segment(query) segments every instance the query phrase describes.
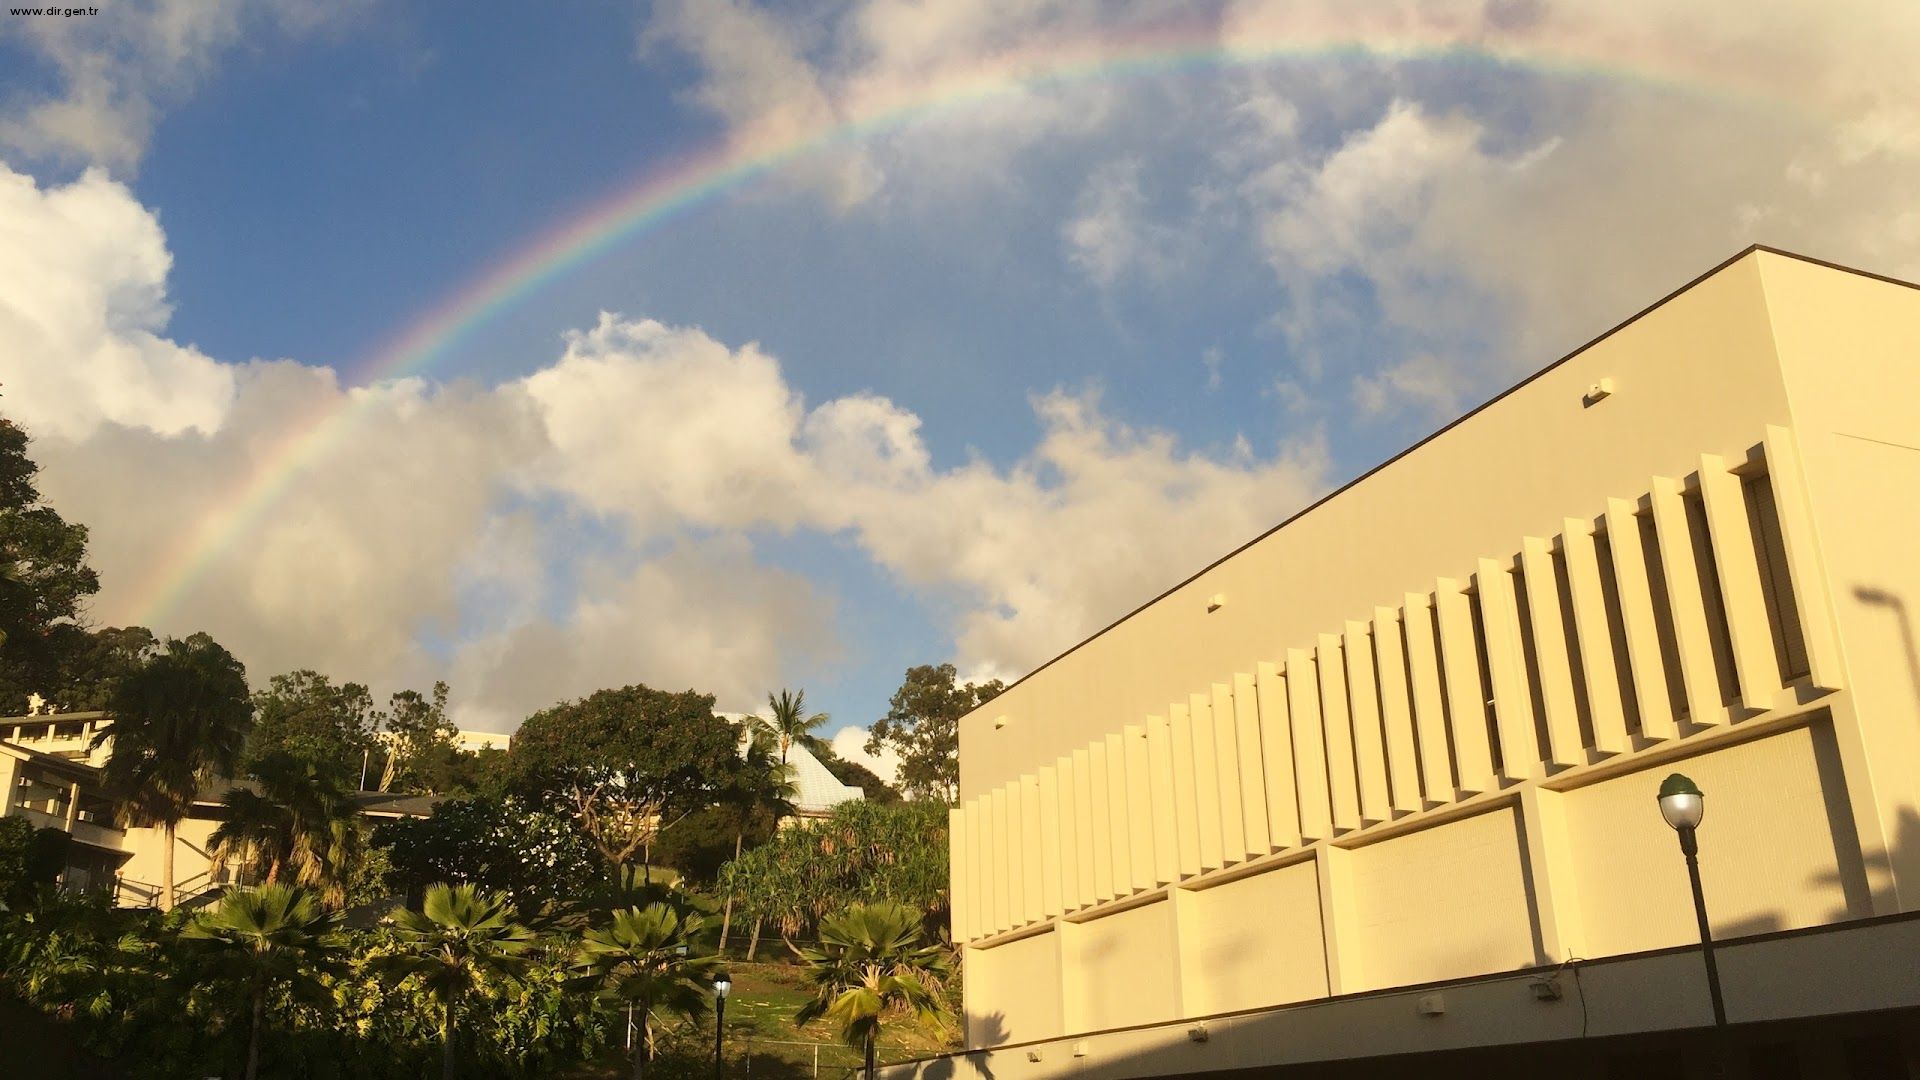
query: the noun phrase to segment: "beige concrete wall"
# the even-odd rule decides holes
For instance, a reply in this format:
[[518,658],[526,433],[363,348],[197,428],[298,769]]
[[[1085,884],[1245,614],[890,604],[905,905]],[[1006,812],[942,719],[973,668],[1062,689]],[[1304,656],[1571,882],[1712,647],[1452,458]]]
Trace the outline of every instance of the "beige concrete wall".
[[1062,953],[1068,1031],[1084,1031],[1146,1023],[1184,1015],[1180,1002],[1181,985],[1179,961],[1175,950],[1174,904],[1164,899],[1078,924],[1065,924]]
[[1509,807],[1414,832],[1355,850],[1350,855],[1350,925],[1341,927],[1341,948],[1354,950],[1358,984],[1345,989],[1356,990],[1414,984],[1530,966],[1547,959],[1536,954],[1536,933],[1517,815]]
[[1201,890],[1179,890],[1174,897],[1180,905],[1180,947],[1186,1015],[1202,1015],[1291,1002],[1326,996],[1328,987],[1318,882],[1314,864],[1308,861],[1241,877]]
[[[208,839],[219,823],[210,820],[189,818],[178,823],[174,863],[176,889],[197,891],[209,881],[210,863]],[[158,828],[135,828],[126,831],[124,846],[132,855],[120,869],[121,879],[157,886],[163,882],[164,832]]]
[[1706,816],[1699,831],[1701,873],[1716,935],[1736,936],[1803,927],[1871,914],[1862,855],[1853,830],[1842,776],[1828,727],[1823,721],[1585,786],[1561,796],[1568,835],[1562,849],[1571,865],[1576,903],[1567,905],[1567,935],[1578,938],[1581,955],[1600,956],[1680,945],[1697,940],[1687,876],[1674,834],[1657,815],[1647,814],[1664,776],[1681,770],[1708,792]]
[[1064,1031],[1061,1012],[1061,936],[1051,931],[986,949],[967,949],[965,959],[965,1011],[966,1037],[969,1045],[990,1046],[1056,1036]]

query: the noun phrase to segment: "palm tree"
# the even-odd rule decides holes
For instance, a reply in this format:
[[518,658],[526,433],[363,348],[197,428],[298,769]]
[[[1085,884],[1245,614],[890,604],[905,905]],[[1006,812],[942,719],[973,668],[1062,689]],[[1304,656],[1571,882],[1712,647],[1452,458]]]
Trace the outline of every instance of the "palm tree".
[[816,713],[809,716],[805,713],[804,691],[790,691],[782,688],[778,695],[769,693],[768,698],[772,716],[764,722],[775,738],[780,752],[780,764],[787,765],[790,747],[797,744],[811,750],[819,750],[826,746],[825,741],[813,734],[814,730],[829,722],[830,718],[827,713]]
[[719,967],[719,956],[696,952],[704,922],[697,914],[682,915],[668,904],[658,903],[614,912],[608,926],[587,932],[580,943],[578,967],[584,975],[577,985],[596,985],[607,1002],[638,1008],[640,1030],[632,1051],[633,1080],[644,1080],[646,1061],[651,1057],[652,1013],[657,1009],[696,1018],[704,1012],[712,973]]
[[336,929],[341,916],[324,912],[316,895],[308,890],[272,885],[228,891],[215,907],[199,912],[181,933],[183,938],[208,942],[216,957],[245,986],[251,1010],[251,1028],[245,1070],[246,1080],[257,1078],[267,995],[276,984],[286,984],[296,996],[317,1002],[328,994],[318,975],[335,968],[334,955],[344,945]]
[[443,1041],[443,1079],[450,1080],[455,1074],[454,1022],[462,998],[476,985],[490,978],[512,983],[529,963],[522,954],[534,944],[534,933],[516,920],[514,907],[505,893],[483,893],[470,884],[452,886],[442,883],[429,887],[420,912],[397,907],[390,917],[404,952],[378,960],[377,967],[396,981],[416,975],[441,1009],[441,1033]]
[[874,1080],[877,1039],[887,1014],[910,1011],[922,1024],[943,1027],[945,1011],[939,994],[951,968],[944,948],[925,943],[919,913],[895,900],[851,906],[821,922],[819,948],[804,950],[815,995],[798,1010],[794,1021],[801,1026],[823,1016],[833,1022],[845,1043],[864,1052],[866,1080]]
[[242,750],[254,716],[242,664],[204,634],[183,641],[170,639],[158,653],[120,681],[109,702],[112,725],[94,740],[96,746],[111,737],[114,746],[105,771],[106,784],[121,797],[118,813],[123,826],[160,826],[164,833],[160,907],[170,911],[175,901],[174,847],[178,823],[188,814],[203,782],[232,772]]
[[[717,801],[734,815],[736,830],[734,859],[738,860],[742,853],[745,829],[755,814],[763,809],[771,810],[777,823],[778,818],[792,811],[791,800],[798,794],[791,766],[772,759],[771,733],[763,726],[753,725],[748,727],[748,741],[740,767],[718,793]],[[729,935],[735,898],[730,889],[724,907],[718,947],[724,952]]]
[[277,883],[283,874],[289,874],[297,883],[319,889],[329,908],[344,904],[346,882],[364,844],[361,818],[351,796],[333,776],[305,761],[279,753],[259,761],[252,770],[259,789],[235,788],[223,796],[225,819],[208,838],[216,867],[237,861],[268,883]]

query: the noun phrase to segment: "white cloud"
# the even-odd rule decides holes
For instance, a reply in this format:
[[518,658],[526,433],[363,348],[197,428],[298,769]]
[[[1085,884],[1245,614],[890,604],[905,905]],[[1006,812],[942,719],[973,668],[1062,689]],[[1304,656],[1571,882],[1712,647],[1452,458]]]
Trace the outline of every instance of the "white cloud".
[[1164,276],[1182,259],[1185,242],[1183,234],[1171,226],[1151,220],[1148,202],[1140,186],[1141,163],[1135,158],[1112,162],[1092,173],[1076,199],[1075,214],[1061,229],[1070,262],[1097,284],[1108,288],[1130,273],[1152,278]]
[[149,136],[163,108],[205,79],[219,59],[249,34],[301,34],[351,13],[360,3],[324,3],[313,0],[155,0],[142,4],[113,4],[93,15],[11,17],[0,28],[0,34],[16,34],[54,73],[59,88],[50,94],[19,90],[0,99],[0,146],[35,158],[108,167],[121,174],[131,171],[143,156]]
[[195,350],[161,337],[169,316],[164,285],[171,261],[158,221],[124,187],[91,170],[70,184],[42,189],[31,178],[0,165],[0,282],[0,339],[8,343],[0,358],[0,377],[8,413],[35,435],[81,438],[107,423],[143,428],[167,435],[190,431],[206,434],[219,427],[235,395],[233,372]]
[[829,741],[834,752],[841,758],[864,766],[891,786],[897,783],[900,760],[898,753],[890,747],[882,747],[879,754],[869,754],[864,747],[870,733],[868,729],[852,725],[836,732]]

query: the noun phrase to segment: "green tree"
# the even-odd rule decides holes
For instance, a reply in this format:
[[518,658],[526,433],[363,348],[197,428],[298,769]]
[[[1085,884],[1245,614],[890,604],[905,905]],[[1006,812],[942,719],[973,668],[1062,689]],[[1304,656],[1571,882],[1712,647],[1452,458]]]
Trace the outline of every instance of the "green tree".
[[321,977],[338,971],[334,956],[345,944],[337,932],[339,915],[324,913],[315,894],[308,890],[274,885],[230,890],[214,908],[198,913],[181,933],[182,938],[207,942],[217,961],[244,988],[252,1020],[244,1073],[246,1080],[255,1080],[258,1074],[262,1032],[269,993],[277,986],[285,986],[298,1000],[327,1001],[328,987]]
[[652,1014],[657,1010],[697,1018],[706,1008],[712,975],[719,965],[719,957],[701,951],[702,918],[695,914],[683,915],[669,904],[656,903],[613,912],[609,925],[586,932],[579,946],[579,966],[583,973],[581,985],[597,986],[604,1002],[634,1008],[640,1029],[631,1054],[633,1080],[643,1080],[652,1052]]
[[459,731],[446,714],[450,687],[443,681],[434,684],[430,697],[413,690],[399,691],[391,696],[389,707],[382,717],[385,763],[377,790],[390,791],[397,785],[403,790],[432,794],[442,793],[449,778],[446,757],[459,754],[456,739]]
[[60,659],[62,666],[50,690],[43,687],[36,691],[44,694],[64,712],[107,710],[114,689],[122,679],[140,667],[159,650],[161,643],[148,628],[133,626],[123,628],[109,627],[91,631]]
[[[740,859],[747,833],[760,821],[767,820],[772,827],[764,831],[770,837],[780,818],[792,811],[791,800],[798,795],[791,767],[784,759],[773,760],[768,730],[750,725],[742,762],[729,781],[717,794],[717,805],[706,812],[725,815],[734,825],[732,858]],[[730,890],[726,896],[718,946],[724,951],[730,933],[735,899]]]
[[783,688],[777,695],[768,693],[770,716],[762,722],[774,737],[779,753],[779,762],[783,765],[787,764],[791,748],[798,745],[815,752],[827,745],[813,732],[831,720],[825,712],[808,715],[805,709],[804,690],[795,692]]
[[386,848],[393,867],[391,884],[412,891],[440,881],[473,884],[483,889],[508,892],[523,910],[535,911],[547,904],[578,897],[590,883],[605,877],[606,869],[590,840],[571,816],[508,796],[455,799],[441,802],[430,817],[386,821],[374,827],[372,844]]
[[522,790],[555,802],[574,815],[608,864],[617,867],[639,854],[647,855],[659,831],[681,817],[708,804],[740,767],[734,725],[712,713],[713,697],[690,691],[671,693],[636,685],[597,692],[584,699],[559,704],[529,716],[516,735],[508,758]]
[[463,999],[476,987],[492,980],[512,983],[527,967],[526,951],[534,945],[534,933],[516,920],[512,900],[503,894],[481,892],[472,886],[437,884],[428,889],[420,912],[398,907],[391,915],[397,941],[404,951],[381,959],[380,969],[396,982],[416,976],[439,1007],[443,1079],[450,1080],[455,1074],[455,1024]]
[[960,718],[1000,694],[1005,686],[998,680],[956,686],[956,670],[952,664],[915,666],[907,671],[901,686],[891,698],[888,714],[873,725],[865,750],[874,754],[890,746],[900,757],[900,787],[909,798],[938,800],[952,804],[958,792],[958,726]]
[[161,908],[170,911],[175,901],[174,849],[177,825],[188,813],[201,786],[215,777],[231,774],[245,745],[253,714],[242,664],[203,633],[184,640],[170,640],[148,661],[120,681],[113,694],[109,711],[112,722],[95,743],[112,739],[112,751],[104,773],[107,786],[120,800],[119,815],[124,826],[160,826],[164,833]]
[[893,900],[927,912],[929,922],[938,925],[948,911],[947,809],[942,805],[924,802],[887,805],[855,801],[838,805],[827,819],[807,827],[786,830],[725,866],[720,875],[720,887],[736,895],[743,913],[757,922],[766,921],[788,942],[811,931],[829,914],[851,904]]
[[358,683],[334,684],[325,674],[305,669],[273,676],[268,687],[253,697],[258,718],[246,748],[246,763],[249,768],[259,761],[282,755],[306,761],[354,786],[376,747],[375,730],[378,718],[369,689]]
[[61,829],[50,827],[37,829],[23,817],[9,815],[0,818],[0,910],[17,909],[31,906],[42,889],[54,884],[65,866],[70,837]]
[[820,947],[804,951],[814,995],[796,1013],[797,1026],[823,1017],[830,1021],[846,1044],[863,1052],[867,1080],[874,1080],[877,1043],[883,1024],[890,1015],[909,1014],[925,1025],[943,1028],[945,1013],[940,992],[951,969],[946,949],[925,942],[919,913],[901,903],[885,901],[854,905],[825,920],[820,927]]
[[28,437],[18,425],[0,417],[0,709],[10,716],[24,712],[29,693],[58,693],[73,655],[86,649],[89,636],[80,624],[83,603],[100,589],[98,575],[86,562],[88,531],[85,526],[65,521],[57,511],[43,502],[35,481],[40,467],[27,455]]
[[318,890],[328,908],[343,906],[347,886],[366,843],[359,809],[337,775],[303,759],[281,754],[256,762],[251,775],[259,790],[237,787],[223,795],[224,819],[208,838],[215,865],[237,863],[266,884],[279,884],[283,873],[298,884]]

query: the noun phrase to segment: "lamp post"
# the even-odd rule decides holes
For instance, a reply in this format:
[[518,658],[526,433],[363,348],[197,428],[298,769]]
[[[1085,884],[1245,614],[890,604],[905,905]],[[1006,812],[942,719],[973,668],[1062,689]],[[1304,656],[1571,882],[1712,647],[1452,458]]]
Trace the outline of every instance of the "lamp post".
[[716,1026],[714,1060],[714,1080],[721,1080],[722,1072],[722,1041],[724,1025],[724,1014],[725,1004],[731,988],[730,979],[724,972],[715,978],[713,985],[716,1008]]
[[1678,832],[1680,845],[1687,864],[1706,971],[1711,1002],[1716,1029],[1724,1033],[1726,1020],[1721,988],[1698,864],[1696,830],[1704,816],[1704,795],[1691,779],[1676,772],[1667,777],[1659,787],[1658,800],[1663,819]]

